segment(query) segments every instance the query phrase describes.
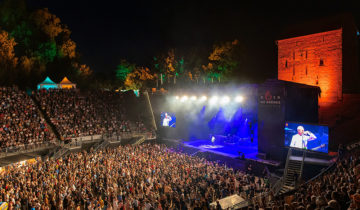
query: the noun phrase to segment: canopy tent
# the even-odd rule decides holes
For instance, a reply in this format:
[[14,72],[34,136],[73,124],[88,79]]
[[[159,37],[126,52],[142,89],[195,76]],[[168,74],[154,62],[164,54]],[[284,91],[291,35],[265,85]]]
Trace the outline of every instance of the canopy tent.
[[41,89],[57,89],[58,87],[59,86],[48,77],[46,77],[46,79],[37,86],[38,90]]
[[69,81],[67,77],[64,77],[62,81],[58,84],[59,88],[64,89],[76,88],[76,84],[71,82],[72,81]]

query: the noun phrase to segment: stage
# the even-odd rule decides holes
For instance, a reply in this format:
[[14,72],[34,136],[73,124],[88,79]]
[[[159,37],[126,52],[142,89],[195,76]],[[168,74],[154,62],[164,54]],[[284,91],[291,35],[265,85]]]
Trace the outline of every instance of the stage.
[[208,152],[219,155],[234,159],[239,159],[244,154],[245,160],[249,160],[272,166],[278,167],[281,163],[279,161],[269,160],[262,159],[257,156],[258,152],[258,147],[257,140],[253,140],[252,142],[250,138],[243,138],[235,142],[217,141],[213,143],[209,140],[194,139],[190,141],[186,141],[182,140],[183,146],[195,149],[196,153],[199,152]]
[[258,152],[258,147],[257,142],[255,139],[252,143],[250,139],[251,138],[246,138],[238,140],[236,142],[232,142],[220,141],[215,140],[213,144],[210,140],[202,140],[198,139],[189,141],[183,141],[184,146],[195,148],[200,150],[203,151],[214,153],[225,156],[229,157],[234,158],[240,157],[243,153],[245,156],[245,158],[254,158]]

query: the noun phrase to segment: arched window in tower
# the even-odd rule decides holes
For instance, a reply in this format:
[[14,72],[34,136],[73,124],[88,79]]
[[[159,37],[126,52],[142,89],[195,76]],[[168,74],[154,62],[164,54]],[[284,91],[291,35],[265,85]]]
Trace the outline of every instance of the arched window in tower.
[[285,64],[285,68],[288,68],[288,61],[286,60]]
[[306,77],[308,74],[308,70],[307,65],[305,71]]
[[324,62],[323,59],[320,59],[319,66],[324,66]]

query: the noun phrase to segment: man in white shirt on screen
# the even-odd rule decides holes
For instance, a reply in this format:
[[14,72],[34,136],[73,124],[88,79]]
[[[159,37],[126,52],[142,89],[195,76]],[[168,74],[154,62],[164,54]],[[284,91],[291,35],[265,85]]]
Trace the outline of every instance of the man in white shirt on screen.
[[307,149],[307,145],[308,141],[311,141],[316,139],[317,138],[314,134],[309,131],[304,131],[304,127],[302,126],[298,126],[297,128],[297,132],[299,132],[295,135],[293,135],[291,142],[290,147],[293,147],[303,149]]
[[171,116],[166,113],[165,114],[165,117],[164,117],[162,125],[168,127],[169,126],[169,122],[173,119],[170,117]]

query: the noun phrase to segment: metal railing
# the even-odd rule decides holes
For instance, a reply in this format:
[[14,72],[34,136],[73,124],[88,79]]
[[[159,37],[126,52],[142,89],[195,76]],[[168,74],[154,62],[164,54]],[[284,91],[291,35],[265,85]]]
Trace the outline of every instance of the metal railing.
[[23,153],[27,153],[37,151],[42,150],[47,148],[56,146],[56,144],[54,140],[51,141],[39,144],[26,144],[21,146],[11,147],[2,148],[0,151],[0,157],[4,157],[11,156]]

